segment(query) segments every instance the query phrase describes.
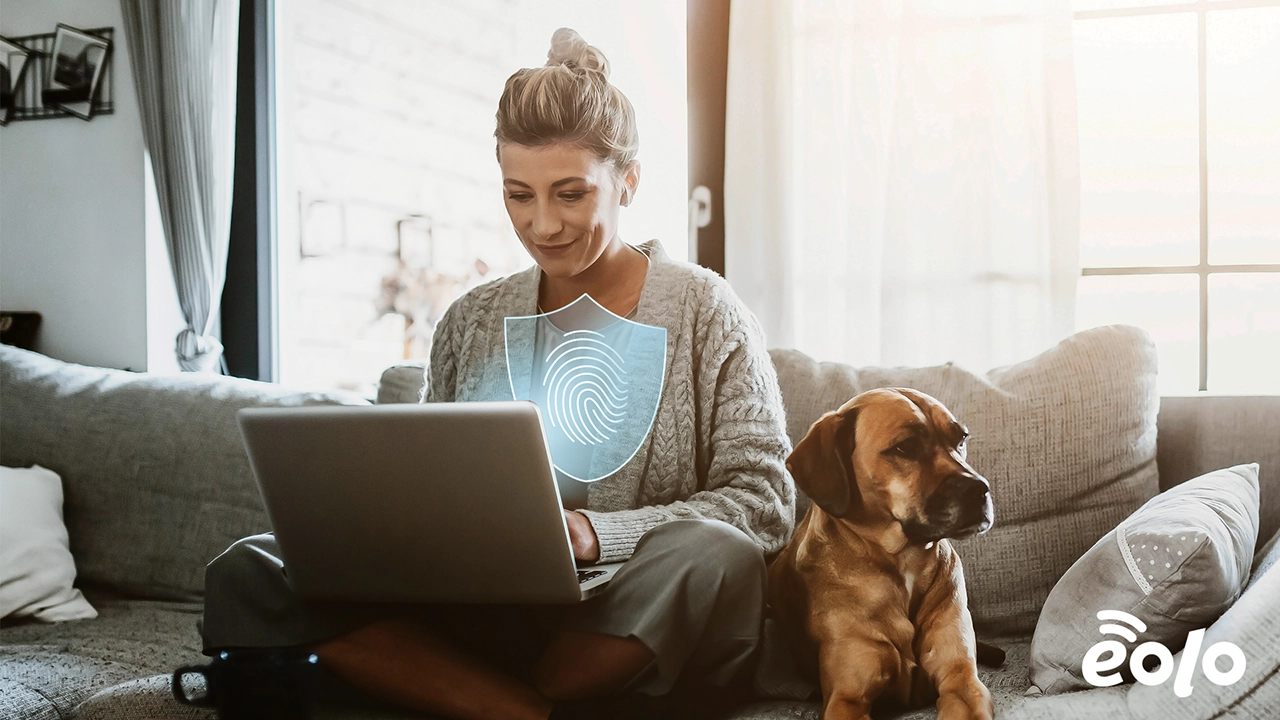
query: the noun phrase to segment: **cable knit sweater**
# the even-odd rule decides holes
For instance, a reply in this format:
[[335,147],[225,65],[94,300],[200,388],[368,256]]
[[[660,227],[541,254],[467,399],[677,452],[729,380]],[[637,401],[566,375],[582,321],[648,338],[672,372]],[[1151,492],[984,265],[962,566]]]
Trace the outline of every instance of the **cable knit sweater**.
[[[717,518],[740,528],[767,553],[779,552],[794,531],[796,492],[784,463],[790,448],[778,382],[759,325],[722,277],[702,267],[669,259],[658,240],[637,246],[651,258],[634,321],[667,329],[666,374],[654,423],[636,455],[616,473],[589,485],[586,514],[599,539],[601,563],[628,559],[643,533],[663,522],[682,518]],[[511,400],[504,337],[504,317],[535,315],[541,270],[536,266],[473,289],[451,305],[435,330],[424,400],[428,402]]]

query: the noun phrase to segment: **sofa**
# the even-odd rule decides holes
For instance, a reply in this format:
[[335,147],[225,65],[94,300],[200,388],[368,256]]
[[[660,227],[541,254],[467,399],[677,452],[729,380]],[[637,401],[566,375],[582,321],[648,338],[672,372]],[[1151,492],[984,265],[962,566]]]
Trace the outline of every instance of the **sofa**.
[[[793,350],[771,350],[787,412],[789,434],[794,444],[818,416],[859,391],[883,385],[911,385],[942,399],[973,432],[969,460],[992,481],[998,529],[956,544],[964,561],[978,637],[1008,653],[1002,668],[979,668],[995,700],[998,718],[1280,718],[1280,545],[1271,541],[1280,526],[1280,397],[1157,397],[1154,346],[1138,329],[1115,326],[1079,334],[1038,359],[978,375],[951,365],[928,368],[858,368],[814,361]],[[94,619],[59,624],[0,621],[0,718],[212,718],[212,711],[178,705],[170,693],[170,673],[179,666],[204,663],[198,630],[205,564],[236,539],[269,529],[233,417],[241,407],[369,403],[356,395],[299,391],[272,384],[215,376],[139,374],[64,363],[32,352],[0,345],[0,464],[13,468],[41,464],[63,477],[65,521],[78,573],[76,584],[100,614]],[[1113,525],[1154,494],[1208,471],[1247,462],[1260,463],[1261,506],[1254,569],[1244,593],[1209,629],[1207,637],[1231,638],[1250,658],[1244,678],[1230,687],[1198,686],[1190,698],[1176,698],[1170,689],[1129,684],[1052,696],[1028,693],[1031,632],[1044,597],[1070,564]],[[818,718],[816,701],[747,698],[732,716],[739,719]],[[376,402],[418,402],[423,386],[423,365],[404,364],[385,371]],[[326,704],[320,718],[394,718],[408,714],[365,707]],[[1053,487],[1097,479],[1095,489],[1055,500]],[[766,625],[764,656],[778,660],[775,636]],[[937,716],[930,708],[903,714],[910,720]],[[1052,456],[1055,467],[1037,465]]]

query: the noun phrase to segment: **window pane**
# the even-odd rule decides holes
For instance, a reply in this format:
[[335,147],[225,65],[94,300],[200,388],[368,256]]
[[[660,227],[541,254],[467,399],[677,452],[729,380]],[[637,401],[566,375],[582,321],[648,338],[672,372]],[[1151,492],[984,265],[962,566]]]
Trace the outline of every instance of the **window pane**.
[[1252,273],[1209,275],[1209,327],[1208,391],[1237,394],[1280,394],[1280,307],[1280,273]]
[[1196,393],[1199,384],[1198,299],[1198,275],[1171,275],[1123,276],[1087,276],[1081,278],[1078,286],[1076,324],[1078,330],[1109,324],[1127,324],[1141,327],[1149,333],[1157,345],[1159,361],[1158,385],[1161,395]]
[[1079,118],[1081,190],[1081,262],[1083,266],[1135,266],[1197,264],[1199,257],[1199,181],[1197,33],[1195,13],[1081,20],[1074,22]]
[[1280,263],[1280,6],[1207,13],[1207,90],[1209,259],[1213,263]]

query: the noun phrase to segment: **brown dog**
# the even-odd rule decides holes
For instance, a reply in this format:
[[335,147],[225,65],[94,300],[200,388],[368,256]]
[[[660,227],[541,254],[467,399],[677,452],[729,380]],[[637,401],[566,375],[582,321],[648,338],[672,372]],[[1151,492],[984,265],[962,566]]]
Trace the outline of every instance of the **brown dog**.
[[[989,483],[965,462],[967,431],[941,403],[927,395],[904,387],[866,391],[816,421],[785,463],[797,485],[814,501],[790,543],[769,567],[769,599],[800,667],[821,680],[824,719],[869,718],[873,703],[900,708],[920,708],[936,698],[940,720],[992,718],[993,703],[975,668],[978,652],[959,557],[945,538],[985,532],[994,521]],[[983,664],[1003,662],[1003,651],[983,645]]]

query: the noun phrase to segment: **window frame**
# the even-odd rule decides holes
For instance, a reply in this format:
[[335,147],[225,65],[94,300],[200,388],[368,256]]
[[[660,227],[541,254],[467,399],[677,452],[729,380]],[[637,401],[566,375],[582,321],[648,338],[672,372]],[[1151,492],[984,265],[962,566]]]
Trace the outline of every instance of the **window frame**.
[[1280,0],[1196,0],[1149,7],[1130,7],[1100,10],[1075,11],[1072,23],[1089,20],[1196,12],[1197,24],[1199,198],[1199,259],[1197,265],[1156,266],[1082,267],[1080,276],[1128,276],[1162,274],[1195,274],[1198,278],[1199,291],[1198,348],[1199,392],[1207,392],[1209,339],[1209,276],[1240,273],[1280,273],[1280,264],[1210,264],[1209,257],[1207,91],[1207,13],[1265,7],[1280,7]]
[[276,383],[279,377],[278,329],[277,234],[276,182],[275,0],[242,0],[240,9],[236,104],[235,163],[230,234],[225,281],[221,301],[221,328],[226,375]]
[[724,181],[730,0],[687,0],[687,99],[689,174],[688,197],[699,184],[711,190],[711,216],[709,224],[698,229],[697,263],[724,276],[725,266]]

